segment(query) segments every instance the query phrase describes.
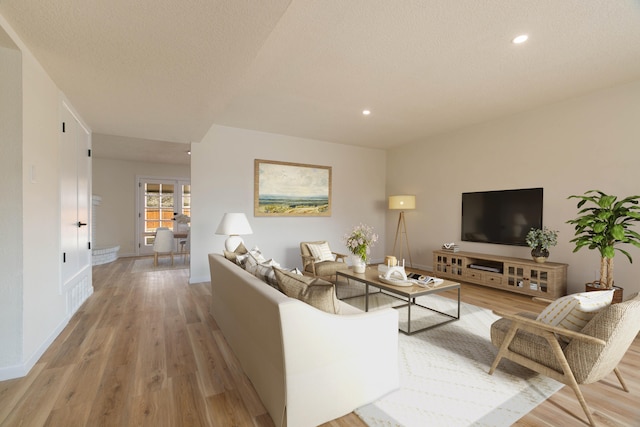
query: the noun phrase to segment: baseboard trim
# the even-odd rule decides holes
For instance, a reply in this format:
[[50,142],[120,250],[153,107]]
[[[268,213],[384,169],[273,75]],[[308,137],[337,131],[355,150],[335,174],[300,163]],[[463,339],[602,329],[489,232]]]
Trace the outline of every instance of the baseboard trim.
[[58,336],[67,325],[71,317],[67,317],[57,326],[47,338],[24,363],[5,367],[0,367],[0,381],[3,381],[22,377],[26,376],[35,365],[44,353]]

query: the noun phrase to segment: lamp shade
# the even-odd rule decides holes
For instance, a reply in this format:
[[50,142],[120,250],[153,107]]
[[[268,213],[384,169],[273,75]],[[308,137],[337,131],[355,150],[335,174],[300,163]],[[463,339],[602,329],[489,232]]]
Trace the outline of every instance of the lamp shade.
[[252,234],[252,230],[248,221],[244,213],[225,213],[221,221],[218,226],[215,234],[222,235],[245,235]]
[[415,209],[415,195],[396,195],[394,196],[390,196],[388,204],[389,209],[396,210],[410,210]]

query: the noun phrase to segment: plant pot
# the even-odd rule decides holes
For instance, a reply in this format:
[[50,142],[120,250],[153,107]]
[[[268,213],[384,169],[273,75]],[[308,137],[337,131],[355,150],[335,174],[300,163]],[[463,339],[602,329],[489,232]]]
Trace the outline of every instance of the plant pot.
[[538,263],[545,263],[549,255],[549,251],[547,249],[539,248],[535,248],[531,250],[532,259]]
[[[589,282],[585,284],[585,289],[587,292],[594,291],[606,290],[606,288],[601,286],[599,281],[595,281],[593,282]],[[614,291],[614,295],[612,300],[612,304],[619,303],[623,301],[623,288],[617,287],[618,286],[613,286]]]

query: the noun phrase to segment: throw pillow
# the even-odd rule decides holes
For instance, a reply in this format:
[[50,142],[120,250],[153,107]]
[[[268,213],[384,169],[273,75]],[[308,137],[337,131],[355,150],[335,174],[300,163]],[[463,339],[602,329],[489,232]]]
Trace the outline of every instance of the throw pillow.
[[262,255],[260,249],[256,246],[246,253],[241,255],[237,255],[236,259],[236,263],[245,269],[252,269],[258,264],[265,262],[266,260]]
[[275,273],[279,288],[289,297],[295,298],[323,311],[334,314],[340,314],[340,305],[335,292],[335,285],[330,282],[320,279],[297,274],[280,269],[274,268]]
[[258,247],[257,246],[249,251],[248,250],[248,255],[254,260],[256,264],[260,264],[261,263],[266,262],[266,260],[262,254],[262,253]]
[[[257,264],[250,272],[256,277],[275,288],[279,289],[276,277],[274,271],[274,267],[280,268],[280,265],[272,259],[263,263]],[[249,271],[249,268],[246,269]]]
[[242,242],[238,245],[238,246],[233,252],[225,250],[223,250],[223,255],[224,253],[225,258],[235,263],[238,255],[242,255],[247,253],[248,252],[246,248]]
[[[601,291],[586,292],[568,295],[555,300],[538,315],[537,320],[549,325],[561,327],[577,332],[581,331],[588,322],[600,311],[604,308],[610,305],[613,297],[614,290],[605,290]],[[571,340],[566,337],[560,336],[563,341],[567,342]]]
[[312,255],[316,261],[333,261],[334,257],[327,242],[325,242],[318,244],[308,243],[307,245]]

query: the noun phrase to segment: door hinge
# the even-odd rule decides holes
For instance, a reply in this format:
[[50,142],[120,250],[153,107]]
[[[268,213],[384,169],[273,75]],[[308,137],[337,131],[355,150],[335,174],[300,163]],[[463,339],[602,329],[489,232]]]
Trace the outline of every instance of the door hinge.
[[62,132],[64,133],[66,132],[65,127],[65,122],[62,122]]
[[91,242],[88,242],[88,249],[91,250]]
[[91,149],[88,149],[88,157],[91,157]]
[[66,263],[66,252],[63,252],[63,263]]

